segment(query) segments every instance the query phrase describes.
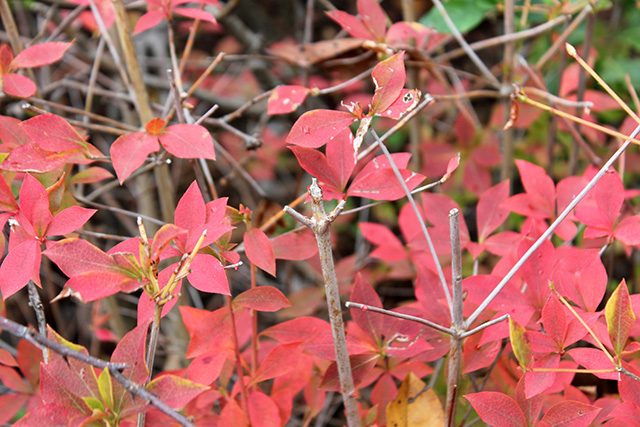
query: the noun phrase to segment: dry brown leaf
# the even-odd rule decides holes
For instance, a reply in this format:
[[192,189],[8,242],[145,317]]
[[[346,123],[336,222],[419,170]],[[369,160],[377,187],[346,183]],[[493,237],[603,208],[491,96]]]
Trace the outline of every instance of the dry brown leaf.
[[388,427],[442,427],[445,422],[445,415],[440,401],[435,393],[432,389],[424,390],[426,384],[416,376],[410,372],[402,383],[399,390],[396,399],[389,403],[386,413]]
[[266,52],[284,59],[290,63],[303,67],[307,67],[334,58],[354,49],[361,47],[363,43],[362,39],[346,38],[342,39],[322,41],[306,45],[278,44],[268,48]]

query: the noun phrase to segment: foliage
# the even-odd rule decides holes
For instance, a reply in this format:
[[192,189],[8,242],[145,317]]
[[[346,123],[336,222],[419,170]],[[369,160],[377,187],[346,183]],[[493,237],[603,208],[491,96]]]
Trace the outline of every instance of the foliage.
[[[600,78],[602,41],[595,39],[608,6],[625,26],[639,13],[631,2],[528,2],[462,1],[407,2],[401,12],[390,2],[358,0],[339,11],[308,3],[303,44],[288,39],[285,11],[264,9],[264,3],[208,0],[84,1],[13,4],[0,0],[0,13],[8,43],[0,46],[0,220],[3,257],[0,266],[0,323],[6,333],[0,353],[0,424],[65,426],[174,425],[280,427],[294,419],[303,426],[328,417],[339,406],[334,422],[351,426],[464,426],[480,420],[493,426],[640,426],[639,310],[637,252],[640,246],[636,154],[617,138],[640,124],[640,119]],[[506,44],[501,59],[471,52]],[[497,40],[486,35],[501,30],[497,17],[507,22],[507,34]],[[577,26],[555,27],[571,19],[588,24],[569,35]],[[37,331],[7,320],[37,321]],[[154,64],[170,65],[167,82]],[[515,59],[520,47],[532,64]],[[620,47],[633,52],[637,45],[628,40]],[[570,36],[577,50],[560,42]],[[584,80],[588,71],[601,87]],[[637,100],[631,77],[629,99]],[[324,39],[312,42],[319,26]]]

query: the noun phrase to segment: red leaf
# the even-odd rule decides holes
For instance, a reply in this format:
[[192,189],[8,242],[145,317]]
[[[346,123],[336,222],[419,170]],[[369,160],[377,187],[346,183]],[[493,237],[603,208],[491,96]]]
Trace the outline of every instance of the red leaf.
[[[556,378],[556,372],[545,372],[547,371],[540,372],[530,371],[525,374],[525,397],[529,399],[542,393],[553,385]],[[552,353],[534,362],[532,366],[534,368],[556,369],[559,367],[560,355],[556,353]]]
[[385,37],[386,23],[386,16],[376,0],[358,0],[357,5],[358,14],[376,42],[383,41]]
[[372,73],[372,78],[376,88],[372,101],[371,113],[375,114],[381,112],[385,112],[396,100],[399,96],[404,86],[406,76],[404,62],[404,51],[401,51],[388,59],[379,63],[374,69]]
[[[364,169],[355,177],[347,192],[348,196],[356,196],[370,198],[376,200],[384,200],[391,201],[399,199],[406,195],[394,172],[391,168],[381,168],[366,174]],[[400,169],[401,175],[407,186],[410,191],[414,189],[424,180],[424,176],[418,174],[406,169]]]
[[103,168],[99,167],[89,167],[79,172],[74,174],[69,180],[69,184],[85,184],[98,182],[107,179],[114,177],[110,172]]
[[2,89],[9,95],[21,98],[26,98],[34,95],[36,91],[36,86],[34,82],[25,76],[13,73],[2,75],[3,82],[2,83]]
[[476,207],[478,232],[478,242],[483,242],[505,221],[508,216],[509,212],[500,205],[509,197],[510,180],[506,180],[501,183],[494,186],[484,192],[480,198]]
[[14,147],[24,145],[32,141],[28,134],[20,126],[21,121],[15,118],[6,116],[0,116],[0,140],[2,140],[3,144]]
[[188,358],[194,358],[208,353],[213,350],[218,350],[222,347],[231,342],[231,326],[228,307],[209,312],[202,310],[194,312],[195,309],[187,307],[180,307],[188,331],[190,332],[191,338],[186,356]]
[[588,311],[595,311],[602,300],[606,291],[607,277],[606,269],[602,263],[598,250],[586,250],[575,248],[569,250],[567,255],[558,261],[553,272],[553,280],[561,293],[569,298],[581,307]]
[[[379,356],[375,354],[362,354],[358,355],[350,355],[349,357],[354,383],[356,389],[369,384],[363,384],[364,379],[374,380],[378,377],[371,378],[371,373],[372,369],[376,364]],[[326,370],[320,386],[321,390],[341,392],[337,364],[334,360]]]
[[246,232],[244,238],[245,252],[250,261],[258,267],[275,277],[276,270],[275,257],[273,248],[271,242],[264,232],[257,228],[253,228]]
[[49,200],[47,192],[43,185],[35,178],[31,175],[26,175],[20,190],[19,200],[20,212],[17,219],[21,226],[33,237],[41,238],[45,236],[46,230],[52,220],[52,216],[49,207]]
[[180,410],[201,393],[209,388],[186,379],[178,377],[174,375],[162,375],[149,383],[145,388],[151,392],[172,408]]
[[117,293],[122,290],[122,285],[132,281],[137,284],[136,289],[128,289],[129,292],[137,289],[142,286],[142,283],[133,280],[121,273],[113,271],[89,271],[75,275],[68,280],[64,287],[71,289],[74,297],[84,302],[94,301]]
[[158,25],[161,21],[165,19],[165,15],[162,11],[158,10],[153,10],[155,11],[150,11],[141,16],[135,26],[133,34],[137,34],[144,31],[145,31]]
[[624,219],[616,226],[615,233],[615,238],[622,242],[623,244],[631,246],[635,246],[640,245],[640,216],[634,215],[635,216],[630,216]]
[[336,22],[349,34],[353,37],[357,38],[373,40],[373,36],[361,20],[354,16],[342,11],[336,10],[335,11],[327,12],[327,15]]
[[148,134],[144,132],[136,132],[129,134],[120,136],[115,140],[110,149],[112,163],[119,181],[122,184],[130,174],[143,164],[149,154],[158,151],[160,147],[157,136]]
[[267,355],[258,368],[251,382],[248,386],[250,387],[261,382],[281,376],[286,374],[297,368],[297,364],[302,356],[302,350],[299,342],[281,344],[273,348]]
[[[137,326],[123,337],[118,344],[111,357],[111,362],[116,363],[126,363],[129,367],[122,372],[127,378],[136,383],[140,384],[144,382],[148,379],[149,373],[145,360],[146,355],[145,351],[147,332],[149,325],[149,321]],[[126,392],[123,388],[123,393]]]
[[281,421],[278,407],[272,399],[264,393],[258,391],[254,391],[249,394],[248,403],[249,401],[249,411],[250,425],[256,427],[281,427]]
[[202,126],[193,124],[177,124],[167,128],[164,133],[159,135],[159,141],[166,150],[177,157],[184,158],[201,158],[215,160],[216,158],[212,137],[208,130]]
[[273,312],[277,311],[283,308],[291,306],[288,300],[281,291],[271,286],[260,286],[246,291],[234,298],[233,302],[238,305],[250,308],[258,311]]
[[563,306],[555,295],[551,295],[544,307],[542,311],[542,323],[547,334],[558,344],[564,344],[565,339],[567,332],[567,317],[565,312]]
[[[340,180],[335,177],[332,168],[324,154],[314,148],[291,146],[288,148],[293,152],[302,168],[311,175],[317,178],[323,186],[328,186],[337,193],[343,190]],[[351,148],[351,153],[353,153],[353,148]]]
[[188,378],[201,384],[210,385],[217,379],[221,372],[225,362],[228,356],[227,352],[216,350],[209,353],[206,353],[194,359],[189,366],[187,372]]
[[82,239],[76,238],[68,238],[58,242],[44,251],[44,254],[56,264],[69,278],[89,271],[106,272],[112,271],[116,264],[110,256],[92,244]]
[[44,404],[35,408],[17,421],[13,426],[18,427],[44,426],[51,427],[67,427],[70,419],[71,419],[71,412],[68,407],[61,404],[53,404]]
[[5,300],[25,286],[32,278],[36,262],[39,268],[41,252],[39,244],[36,240],[26,240],[11,250],[4,259],[0,268],[0,288],[3,300]]
[[194,258],[190,266],[191,272],[187,277],[190,284],[200,291],[210,293],[216,293],[224,295],[231,295],[230,292],[226,274],[224,268],[218,259],[211,255],[201,254],[197,254]]
[[149,254],[150,259],[159,259],[164,250],[179,236],[186,234],[186,230],[173,224],[164,224],[155,234],[151,243],[150,256]]
[[30,143],[26,145],[19,146],[12,150],[9,155],[2,164],[2,168],[5,170],[19,172],[32,172],[39,173],[48,172],[60,167],[71,158],[71,151],[57,153],[44,150],[34,143]]
[[0,381],[3,385],[9,389],[20,393],[29,394],[30,392],[28,385],[25,381],[19,374],[16,370],[10,367],[0,366]]
[[524,414],[515,401],[510,397],[502,393],[494,392],[483,392],[473,394],[465,395],[465,398],[469,401],[480,417],[484,422],[495,427],[527,427],[527,423]]
[[51,221],[47,230],[47,236],[55,236],[68,234],[82,227],[97,211],[96,209],[89,209],[77,206],[72,206],[58,213]]
[[[569,350],[568,353],[578,364],[583,366],[589,370],[601,370],[614,369],[615,367],[608,357],[600,349],[584,347],[578,347]],[[593,374],[599,378],[604,379],[618,380],[619,375],[616,371],[611,373],[595,373]]]
[[[179,201],[175,213],[175,224],[189,231],[189,243],[195,243],[200,236],[199,233],[196,237],[196,232],[200,229],[205,222],[206,216],[206,206],[201,192],[196,181],[194,181],[185,192]],[[185,250],[191,250],[191,244],[187,244]],[[196,240],[191,242],[194,238]]]
[[31,68],[51,64],[61,59],[65,52],[71,47],[72,43],[58,42],[52,42],[48,43],[44,43],[31,46],[25,49],[14,58],[10,66],[13,68]]
[[9,66],[14,57],[13,52],[11,48],[8,44],[4,43],[0,45],[0,66],[5,73],[9,68]]
[[282,259],[300,261],[310,258],[318,252],[318,246],[314,234],[308,229],[304,229],[301,231],[291,231],[276,237],[272,242],[275,259]]
[[337,179],[338,187],[341,191],[345,188],[355,166],[353,146],[353,135],[349,129],[345,130],[329,141],[326,148],[326,155],[329,166]]
[[602,409],[594,406],[574,401],[563,401],[550,408],[539,423],[540,426],[557,427],[588,427],[593,420]]
[[524,414],[528,424],[526,425],[533,426],[538,421],[540,412],[542,410],[544,395],[540,395],[527,399],[525,395],[525,375],[523,375],[518,382],[515,392],[515,398],[517,403]]
[[513,196],[505,201],[502,205],[512,211],[527,216],[544,219],[552,217],[555,213],[555,187],[552,179],[546,173],[543,168],[528,162],[521,160],[515,160],[520,172],[522,183],[525,189],[526,193]]
[[[637,380],[626,375],[622,375],[618,384],[620,397],[625,402],[633,403],[635,407],[640,407],[640,382],[636,381]],[[633,365],[625,364],[623,366],[632,373],[636,375],[640,374],[640,373]]]
[[292,85],[278,86],[269,96],[267,113],[268,115],[285,114],[295,111],[304,101],[310,92],[308,88],[302,86]]
[[86,150],[87,146],[86,142],[70,124],[62,118],[54,114],[43,114],[24,121],[21,125],[27,134],[36,142],[38,146],[45,150],[54,152],[58,151],[79,150]]
[[542,167],[533,164],[522,160],[515,160],[519,170],[523,186],[528,194],[537,195],[548,203],[551,211],[554,211],[554,203],[555,187],[551,178],[546,173]]
[[348,112],[328,110],[313,110],[305,113],[295,122],[286,140],[287,143],[310,148],[318,148],[322,146],[352,124],[357,119]]
[[330,329],[330,325],[324,320],[313,317],[300,317],[273,326],[261,332],[261,335],[265,335],[282,343],[304,343],[312,340],[318,335],[325,333],[331,334]]
[[[383,324],[385,317],[377,313],[373,313],[368,311],[357,308],[350,308],[352,318],[357,325],[374,340],[381,338],[383,333]],[[382,304],[380,298],[370,284],[358,273],[356,276],[353,288],[350,297],[350,301],[381,308]]]
[[[0,422],[4,425],[9,425],[9,423],[17,412],[22,409],[25,403],[29,400],[29,396],[24,394],[11,393],[7,393],[0,396]],[[35,422],[37,423],[32,425],[45,425],[45,424]],[[20,421],[27,416],[26,415],[19,420]],[[15,426],[20,424],[10,424]],[[30,412],[35,412],[35,408],[34,410]],[[46,425],[53,425],[48,423]]]
[[480,345],[481,334],[476,334],[466,339],[464,346],[464,361],[465,361],[463,373],[468,373],[487,367],[492,364],[501,348],[501,340],[496,340]]
[[208,22],[215,25],[218,24],[214,16],[206,11],[195,8],[173,8],[172,11],[177,14],[188,18],[197,19]]
[[370,255],[373,258],[377,258],[389,262],[393,262],[400,261],[408,257],[403,244],[387,227],[380,224],[360,222],[359,225],[361,232],[366,240],[378,246]]
[[398,120],[404,116],[407,113],[414,109],[419,103],[421,99],[421,92],[416,89],[402,89],[400,93],[393,103],[388,106],[385,110],[374,113],[378,116],[389,118],[394,120]]

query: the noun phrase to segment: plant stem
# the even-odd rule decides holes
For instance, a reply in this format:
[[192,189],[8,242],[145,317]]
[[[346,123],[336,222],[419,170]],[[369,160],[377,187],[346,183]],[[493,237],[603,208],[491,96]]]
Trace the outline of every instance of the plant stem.
[[462,361],[461,359],[462,345],[462,339],[460,334],[464,329],[465,325],[463,315],[462,274],[459,214],[458,209],[454,208],[449,213],[451,250],[452,256],[452,296],[453,300],[452,311],[452,328],[454,332],[451,338],[448,360],[447,391],[445,410],[446,421],[445,426],[450,427],[454,425]]
[[632,138],[627,138],[627,136],[621,133],[600,125],[588,121],[565,112],[538,102],[528,97],[521,92],[518,96],[521,101],[539,108],[561,117],[564,117],[572,121],[600,131],[609,135],[626,140],[634,143],[640,145],[640,140]]
[[423,216],[418,207],[399,170],[386,146],[382,140],[372,128],[371,133],[375,138],[378,145],[388,160],[393,171],[398,181],[403,189],[408,200],[411,205],[419,223],[423,234],[425,238],[436,267],[438,274],[450,311],[453,310],[451,297],[446,280],[431,238],[425,223]]
[[488,80],[494,87],[498,88],[500,87],[500,83],[478,56],[471,48],[453,22],[442,4],[440,0],[433,0],[433,3],[440,13],[442,17],[461,47],[480,71],[484,78]]
[[122,370],[128,368],[128,365],[121,363],[115,363],[107,362],[84,353],[77,351],[66,345],[52,340],[46,337],[41,335],[34,330],[25,326],[19,324],[0,315],[0,329],[4,330],[17,337],[25,339],[40,348],[45,347],[64,357],[70,357],[100,369],[110,368],[111,369]]
[[369,311],[402,319],[416,322],[434,329],[447,334],[451,335],[454,333],[452,329],[445,327],[425,319],[418,317],[401,313],[388,310],[377,307],[359,303],[349,301],[345,304],[347,308],[356,308],[360,309],[364,311]]
[[[159,334],[161,315],[163,306],[154,301],[154,317],[151,326],[148,350],[147,348],[146,362],[149,372],[149,376],[145,382],[145,386],[153,376],[153,369]],[[139,412],[137,419],[137,427],[143,427],[145,424],[146,412]],[[142,298],[147,296],[143,293]]]
[[247,389],[244,380],[244,374],[242,364],[242,360],[240,351],[239,342],[233,309],[233,305],[231,296],[226,296],[232,328],[232,334],[234,346],[234,350],[236,359],[236,369],[241,391],[241,400],[240,402],[244,413],[249,417],[249,409]]
[[629,137],[624,143],[609,159],[598,172],[564,210],[558,217],[536,241],[518,261],[504,277],[501,281],[467,320],[466,324],[467,329],[487,307],[521,267],[543,242],[549,238],[555,229],[587,194],[631,143],[631,139],[635,137],[640,131],[640,124],[634,130]]
[[[113,4],[115,13],[115,20],[124,56],[124,61],[127,67],[133,93],[141,124],[145,124],[154,117],[151,109],[148,95],[132,38],[131,31],[126,11],[123,0],[113,0]],[[158,193],[163,220],[166,222],[173,222],[173,218],[175,203],[173,186],[167,165],[161,165],[154,169],[154,173],[158,188]]]
[[[525,30],[482,40],[468,45],[474,51],[476,51],[488,48],[501,44],[529,38],[547,31],[559,24],[566,22],[570,19],[570,15],[561,15],[541,25]],[[444,53],[433,58],[434,62],[445,62],[456,58],[465,54],[465,50],[461,48],[457,48]]]
[[536,70],[540,70],[546,63],[556,52],[558,49],[576,29],[590,12],[592,11],[592,5],[587,5],[578,15],[571,23],[566,29],[554,43],[536,63],[534,67]]
[[[33,281],[29,281],[28,286],[28,292],[29,304],[34,310],[36,315],[38,326],[38,330],[41,336],[46,337],[47,333],[46,323],[46,319],[43,305],[39,296],[36,285]],[[48,352],[46,348],[42,349],[44,364],[48,363]]]
[[[501,172],[501,180],[511,179],[513,173],[514,137],[514,129],[510,126],[502,131],[502,155],[503,153]],[[502,67],[503,73],[503,87],[508,88],[511,84],[513,79],[512,77],[515,64],[515,48],[514,41],[510,41],[504,44],[504,54]],[[506,37],[514,32],[514,0],[505,0],[504,7],[504,30]],[[505,123],[510,119],[510,106],[511,102],[509,98],[502,99],[503,112],[503,116]]]
[[318,247],[325,287],[328,309],[336,355],[336,360],[348,427],[357,427],[361,426],[355,395],[355,390],[347,347],[337,278],[333,258],[330,235],[331,223],[336,219],[346,203],[343,199],[330,214],[326,214],[323,200],[322,189],[317,185],[317,181],[314,177],[308,193],[311,198],[313,215],[311,219],[293,214],[294,210],[287,206],[283,209],[314,231]]

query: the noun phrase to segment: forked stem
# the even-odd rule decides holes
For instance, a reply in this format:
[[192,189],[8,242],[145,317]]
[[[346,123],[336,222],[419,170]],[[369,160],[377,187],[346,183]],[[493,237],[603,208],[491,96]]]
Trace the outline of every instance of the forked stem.
[[313,216],[309,218],[303,216],[288,206],[285,206],[284,210],[314,232],[319,250],[322,271],[325,284],[325,290],[336,355],[336,360],[348,427],[359,427],[361,424],[359,416],[355,394],[355,389],[347,347],[337,278],[335,270],[330,237],[331,224],[336,218],[346,203],[343,199],[332,212],[327,215],[324,206],[322,189],[317,185],[317,181],[314,177],[308,193],[311,198]]

